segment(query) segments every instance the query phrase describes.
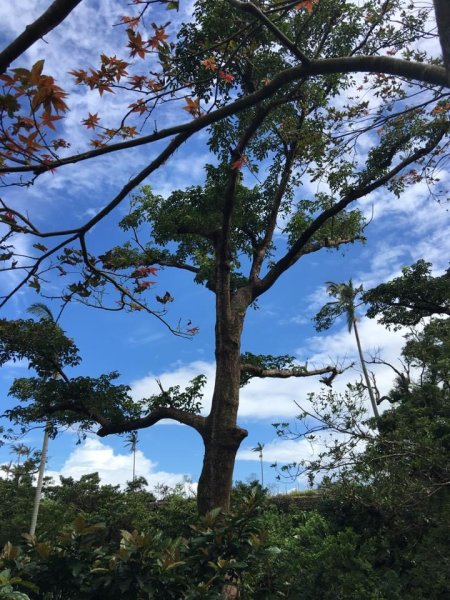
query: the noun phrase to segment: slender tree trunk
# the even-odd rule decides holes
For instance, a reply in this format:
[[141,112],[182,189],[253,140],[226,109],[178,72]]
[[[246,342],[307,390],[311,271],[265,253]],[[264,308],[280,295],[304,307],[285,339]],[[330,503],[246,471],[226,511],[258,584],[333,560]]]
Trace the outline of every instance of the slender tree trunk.
[[43,482],[48,450],[49,432],[48,425],[46,425],[42,447],[38,474],[38,478],[34,501],[33,510],[30,528],[30,535],[34,535],[36,528],[38,515],[42,492]]
[[262,452],[261,450],[260,459],[261,477],[261,487],[264,488],[264,476],[263,461],[263,457]]
[[366,366],[362,350],[358,331],[356,323],[356,319],[353,320],[353,325],[357,346],[360,360],[367,388],[371,402],[373,410],[374,415],[377,419],[379,417],[379,413],[372,387]]
[[134,447],[133,450],[133,463],[132,480],[134,484],[135,478],[135,474],[136,456],[136,447]]

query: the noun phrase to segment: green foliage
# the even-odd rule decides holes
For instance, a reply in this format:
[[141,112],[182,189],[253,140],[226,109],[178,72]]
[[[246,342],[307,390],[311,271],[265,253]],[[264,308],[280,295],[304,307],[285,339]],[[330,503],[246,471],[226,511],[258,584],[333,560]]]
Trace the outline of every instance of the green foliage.
[[372,318],[377,317],[379,322],[395,329],[401,326],[413,326],[418,324],[422,318],[436,314],[450,314],[450,270],[440,276],[431,276],[431,264],[423,260],[419,260],[410,267],[404,267],[401,276],[368,291],[363,294],[362,299],[369,307],[366,315]]
[[326,303],[315,316],[314,319],[317,331],[329,329],[338,317],[344,314],[347,320],[347,324],[349,333],[352,329],[356,318],[355,313],[355,299],[362,291],[362,286],[354,289],[352,279],[347,283],[339,283],[327,282],[327,291],[329,296],[337,298],[338,300]]
[[9,393],[26,406],[18,405],[12,409],[6,411],[5,415],[16,424],[28,424],[34,422],[45,421],[49,418],[55,431],[58,424],[78,424],[81,431],[89,430],[95,422],[95,418],[89,418],[89,414],[99,413],[110,419],[112,423],[119,423],[126,419],[135,417],[140,414],[139,404],[135,403],[129,395],[129,386],[113,383],[119,376],[117,371],[94,378],[88,377],[76,377],[69,380],[53,379],[47,380],[40,378],[18,378],[14,380]]
[[198,414],[202,407],[202,401],[203,395],[201,391],[206,383],[206,377],[203,375],[198,375],[191,380],[190,383],[183,392],[180,392],[180,386],[171,386],[166,390],[162,390],[160,394],[154,395],[147,399],[143,399],[141,402],[142,405],[147,405],[151,409],[162,407],[169,407],[179,409],[189,413]]
[[73,366],[79,364],[80,360],[77,348],[72,340],[68,338],[60,327],[48,318],[37,322],[30,320],[20,320],[8,321],[1,318],[0,323],[0,365],[10,360],[15,361],[24,359],[28,361],[30,367],[36,370],[40,377],[50,377],[64,365]]
[[120,543],[105,544],[107,533],[105,526],[100,524],[89,525],[81,516],[76,519],[74,525],[61,533],[55,543],[27,538],[27,546],[20,548],[9,546],[5,548],[0,563],[16,574],[30,579],[39,589],[39,595],[30,597],[63,598],[69,599],[108,597],[112,599],[134,598],[221,598],[223,586],[237,579],[245,591],[247,575],[264,556],[266,551],[264,543],[257,533],[257,520],[258,508],[254,496],[250,494],[232,514],[224,516],[219,510],[212,511],[192,524],[189,537],[170,537],[162,529],[150,530],[146,533],[122,530]]

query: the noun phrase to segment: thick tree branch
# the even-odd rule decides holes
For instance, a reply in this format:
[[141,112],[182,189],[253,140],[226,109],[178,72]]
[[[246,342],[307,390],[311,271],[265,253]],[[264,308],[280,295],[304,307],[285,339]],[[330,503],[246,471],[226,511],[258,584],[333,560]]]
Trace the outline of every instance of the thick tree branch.
[[15,40],[0,53],[0,73],[4,73],[11,63],[20,56],[38,40],[55,28],[67,17],[82,0],[55,0],[46,11],[31,24],[26,27],[23,33],[18,36]]
[[272,267],[265,277],[254,285],[253,300],[268,290],[288,268],[294,264],[302,255],[305,248],[309,243],[311,239],[328,220],[342,211],[350,204],[356,200],[365,196],[384,185],[405,168],[427,155],[436,148],[447,132],[448,126],[443,128],[426,144],[401,161],[384,175],[373,181],[368,182],[364,181],[349,191],[342,199],[329,209],[324,211],[306,228],[284,256]]
[[251,283],[255,282],[259,276],[264,259],[268,248],[272,240],[276,225],[280,206],[288,185],[294,162],[296,146],[294,143],[286,153],[286,159],[281,177],[280,182],[275,193],[270,215],[264,238],[258,248],[254,255],[249,278]]
[[[52,161],[51,169],[87,160],[113,152],[151,143],[177,134],[187,134],[186,139],[191,135],[218,121],[252,107],[271,97],[284,86],[306,77],[338,73],[365,72],[377,72],[399,76],[439,86],[449,87],[445,69],[439,66],[382,56],[362,56],[312,60],[308,68],[300,66],[282,71],[264,86],[255,92],[194,120],[136,139],[126,141],[58,160]],[[48,164],[34,164],[29,166],[15,167],[1,166],[0,173],[29,172],[39,174],[49,170]]]
[[174,420],[182,424],[192,427],[202,436],[206,425],[206,418],[202,416],[171,407],[160,407],[154,409],[147,415],[140,418],[123,421],[119,423],[110,423],[103,425],[97,432],[97,436],[104,437],[113,434],[119,434],[149,427],[164,419],[169,419]]
[[241,366],[241,371],[251,375],[251,377],[266,378],[274,378],[309,377],[319,375],[328,375],[319,380],[329,386],[330,386],[337,375],[342,373],[347,369],[339,369],[335,366],[329,366],[318,369],[309,370],[305,367],[301,366],[290,369],[265,369],[264,367],[248,363],[243,363]]
[[202,435],[204,430],[206,421],[205,417],[178,409],[170,407],[160,407],[153,409],[148,415],[138,418],[125,420],[118,422],[114,422],[90,408],[84,403],[78,400],[72,402],[69,400],[45,408],[45,417],[56,413],[65,412],[63,411],[76,413],[99,424],[100,428],[97,432],[98,437],[105,437],[112,434],[119,434],[149,427],[164,419],[171,419],[194,428]]
[[326,238],[322,240],[315,242],[309,244],[304,247],[301,252],[301,256],[312,253],[316,252],[324,248],[337,248],[344,244],[348,244],[353,243],[357,241],[364,241],[364,236],[357,235],[349,238],[342,238],[332,239]]

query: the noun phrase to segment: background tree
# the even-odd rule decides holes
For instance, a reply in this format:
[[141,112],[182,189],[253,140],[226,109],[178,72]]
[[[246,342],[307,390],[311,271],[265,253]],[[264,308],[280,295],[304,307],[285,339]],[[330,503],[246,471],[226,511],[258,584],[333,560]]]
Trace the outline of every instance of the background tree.
[[252,450],[253,452],[257,452],[260,460],[261,478],[261,487],[264,487],[264,481],[263,460],[263,454],[264,444],[260,443],[258,443]]
[[389,282],[381,284],[362,294],[362,301],[369,305],[367,315],[371,318],[378,317],[381,324],[397,327],[405,326],[416,326],[423,318],[438,314],[450,316],[450,269],[440,276],[431,276],[431,263],[420,260],[411,266],[403,268],[402,275]]
[[[38,303],[30,306],[30,312],[41,317],[38,323],[31,320],[8,321],[0,320],[0,363],[3,364],[9,360],[27,359],[30,367],[34,369],[43,383],[56,379],[66,382],[68,378],[63,374],[62,365],[76,365],[79,360],[76,346],[67,338],[62,330],[54,320],[51,312],[45,305]],[[57,430],[50,414],[44,421],[44,438],[40,457],[37,483],[31,518],[30,532],[33,536],[36,527],[45,469],[49,436]]]
[[328,303],[318,312],[314,318],[316,325],[316,329],[320,331],[328,329],[339,316],[345,315],[347,322],[347,327],[349,332],[354,331],[360,362],[366,386],[370,399],[374,416],[378,419],[379,413],[377,403],[367,369],[361,344],[357,324],[357,318],[355,312],[355,299],[362,291],[362,286],[354,289],[352,280],[345,284],[339,283],[327,282],[327,291],[330,296],[337,298],[337,300]]
[[[38,472],[38,477],[36,485],[36,492],[33,507],[30,529],[30,535],[34,535],[35,533],[40,504],[41,500],[45,469],[47,460],[49,437],[52,429],[51,422],[48,422],[44,429],[44,435],[40,457],[40,460]],[[45,304],[40,303],[36,303],[28,308],[28,312],[42,320],[52,322],[56,324],[52,312]],[[60,377],[60,369],[54,369],[53,377],[57,378]]]
[[135,469],[136,461],[136,453],[138,441],[138,431],[131,431],[126,437],[126,441],[125,443],[127,447],[129,447],[132,454],[133,459],[132,478],[132,482],[135,482],[136,473]]

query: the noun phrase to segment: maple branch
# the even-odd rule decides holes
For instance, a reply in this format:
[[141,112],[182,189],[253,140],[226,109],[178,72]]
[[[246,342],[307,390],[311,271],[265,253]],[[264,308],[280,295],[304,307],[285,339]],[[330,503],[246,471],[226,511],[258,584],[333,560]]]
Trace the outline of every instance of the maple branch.
[[256,5],[249,1],[244,2],[239,0],[227,0],[229,4],[240,10],[256,17],[256,19],[265,25],[269,31],[271,31],[278,40],[285,48],[289,49],[292,54],[298,58],[303,65],[309,66],[310,60],[297,46],[297,45],[288,38]]
[[241,372],[244,372],[248,374],[252,377],[265,378],[272,378],[309,377],[317,375],[324,375],[328,374],[328,376],[321,378],[320,381],[326,385],[330,386],[337,375],[342,373],[353,365],[348,366],[344,369],[339,369],[335,366],[327,366],[322,368],[310,370],[303,366],[295,367],[291,369],[267,369],[261,366],[248,363],[241,363]]
[[0,53],[0,73],[4,73],[13,61],[19,57],[38,40],[55,28],[67,17],[82,0],[55,0],[45,12],[32,23],[26,27],[24,31],[8,46]]
[[206,425],[206,418],[202,416],[171,407],[159,407],[154,409],[147,415],[143,417],[117,423],[113,423],[109,422],[105,424],[99,423],[103,426],[96,432],[99,437],[104,437],[113,434],[118,434],[149,427],[164,419],[169,419],[174,420],[182,424],[190,426],[203,435]]
[[269,271],[263,279],[256,282],[253,286],[253,300],[269,289],[287,269],[295,263],[300,258],[311,239],[328,220],[342,211],[350,204],[356,200],[367,195],[385,184],[406,167],[427,155],[437,146],[448,131],[449,125],[445,124],[428,143],[414,151],[410,156],[401,161],[384,175],[373,181],[364,181],[358,186],[352,189],[339,201],[330,208],[322,212],[302,233],[288,251]]
[[[355,56],[325,59],[311,60],[308,67],[301,65],[282,71],[269,82],[257,91],[238,99],[231,103],[192,121],[168,128],[140,138],[121,142],[76,155],[53,161],[50,168],[54,169],[69,164],[73,164],[106,154],[158,141],[174,135],[187,134],[186,138],[195,133],[218,121],[252,107],[271,97],[281,88],[295,81],[306,77],[338,73],[365,72],[377,72],[399,76],[439,86],[449,87],[445,69],[435,65],[399,59],[388,56],[362,56]],[[8,173],[31,172],[38,174],[48,171],[50,166],[43,164],[36,164],[28,166],[16,167],[1,166],[0,173]]]
[[113,285],[121,294],[123,304],[125,305],[124,298],[128,298],[132,302],[151,315],[155,317],[168,328],[171,333],[177,336],[190,339],[192,336],[172,327],[158,312],[154,311],[138,299],[125,287],[118,282],[115,278],[105,271],[99,269],[91,262],[87,249],[84,235],[79,238],[83,259],[86,266],[91,272],[100,276]]

